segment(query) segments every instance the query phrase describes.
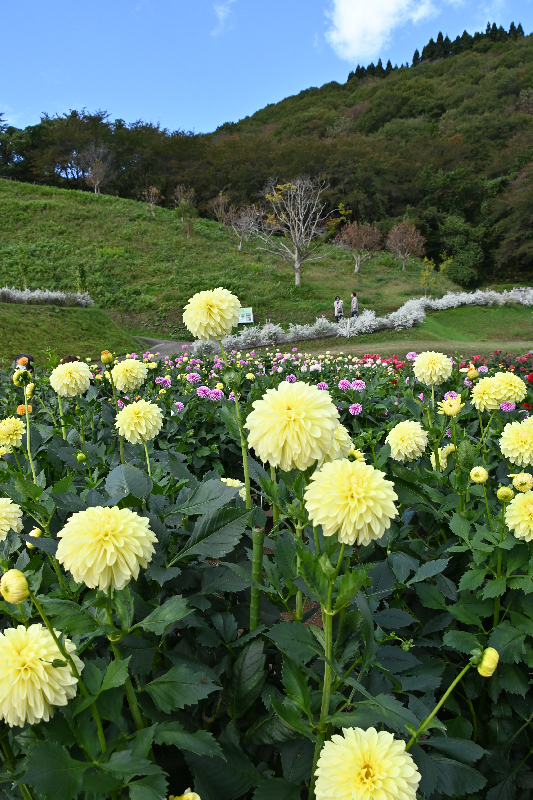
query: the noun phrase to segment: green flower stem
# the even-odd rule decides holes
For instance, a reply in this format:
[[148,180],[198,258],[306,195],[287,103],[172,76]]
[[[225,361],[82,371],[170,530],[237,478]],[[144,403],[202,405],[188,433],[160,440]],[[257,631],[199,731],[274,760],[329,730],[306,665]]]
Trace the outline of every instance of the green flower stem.
[[[45,625],[62,655],[71,667],[72,672],[76,678],[81,692],[84,697],[88,697],[89,693],[82,680],[80,674],[72,657],[57,637],[56,633],[42,607],[30,589],[29,593],[32,600]],[[107,746],[98,710],[95,702],[93,702],[90,707],[97,729],[98,739],[102,753],[106,752]]]
[[150,461],[146,442],[144,442],[144,447],[147,465],[147,468],[149,476],[151,477],[151,474]]
[[34,484],[36,484],[36,475],[31,453],[30,428],[30,423],[28,407],[27,389],[25,385],[24,388],[25,411],[26,417],[26,441],[28,458],[30,463],[33,479]]
[[[303,617],[304,599],[302,590],[298,590],[296,595],[295,620],[302,623]],[[303,524],[298,522],[295,529],[297,539],[302,540],[302,536]],[[300,559],[297,554],[297,577],[300,573]]]
[[481,429],[482,431],[482,436],[475,450],[476,455],[482,445],[486,457],[488,452],[486,445],[484,444],[486,435],[489,431],[492,420],[496,412],[493,412],[484,430],[483,429],[481,419],[481,413],[478,411]]
[[83,415],[82,410],[78,407],[79,412],[80,430],[80,434],[82,449],[82,451],[85,451],[85,433],[83,423]]
[[[279,519],[279,511],[278,507],[274,504],[272,504],[273,527],[275,526]],[[274,465],[270,465],[270,475],[271,479],[275,484],[277,479],[276,474],[276,469]]]
[[[112,389],[116,411],[118,415],[119,410],[118,403],[115,386],[111,370],[107,369],[107,373],[109,377]],[[123,464],[125,463],[124,454],[123,440],[121,435],[119,433],[119,443],[121,463]]]
[[457,685],[468,671],[472,665],[470,661],[459,674],[455,680],[451,684],[439,702],[428,717],[422,721],[417,731],[413,734],[406,747],[406,753],[411,748],[413,744],[416,744],[419,738],[429,725],[431,721],[436,715],[441,707]]
[[65,422],[64,419],[63,405],[62,404],[61,395],[57,394],[59,411],[60,415],[62,434],[64,440],[66,440],[67,439]]
[[[455,421],[455,417],[452,417],[452,436],[455,449],[456,468],[459,475],[461,474],[461,469],[457,457],[457,441]],[[462,512],[464,509],[464,501],[463,492],[459,492],[459,512]]]
[[487,514],[487,518],[489,526],[491,531],[493,531],[493,527],[492,522],[488,500],[485,484],[484,482],[482,485],[484,496],[485,503]]
[[[506,503],[502,502],[502,511],[500,529],[500,545],[503,542],[505,534],[505,511]],[[501,598],[502,597],[498,596],[495,599],[494,618],[493,627],[496,627],[499,623],[500,606]],[[500,546],[498,550],[497,571],[496,576],[498,580],[501,576],[503,550]]]
[[13,447],[12,452],[12,453],[14,457],[17,464],[18,469],[22,477],[23,475],[23,473],[15,450]]
[[[4,730],[1,737],[1,743],[4,753],[6,762],[9,762],[10,767],[6,766],[7,771],[14,772],[16,765],[16,759],[8,738],[8,731]],[[24,784],[17,784],[24,799],[25,800],[34,800],[33,794],[28,786]]]
[[[264,527],[254,527],[252,530],[253,550],[252,563],[252,578],[256,583],[263,584],[263,555],[265,532]],[[256,587],[251,587],[250,614],[250,632],[258,627],[260,622],[260,612],[261,590]]]
[[47,553],[50,562],[57,575],[59,584],[66,594],[72,599],[73,595],[68,588],[66,584],[57,560],[51,553]]
[[[124,684],[127,701],[137,730],[141,730],[147,726],[141,713],[134,688],[129,675]],[[113,635],[108,638],[116,661],[123,660],[120,651],[116,643],[118,639]],[[107,605],[106,609],[108,621],[114,632],[116,631],[111,609]],[[108,591],[108,597],[111,597],[111,586]]]

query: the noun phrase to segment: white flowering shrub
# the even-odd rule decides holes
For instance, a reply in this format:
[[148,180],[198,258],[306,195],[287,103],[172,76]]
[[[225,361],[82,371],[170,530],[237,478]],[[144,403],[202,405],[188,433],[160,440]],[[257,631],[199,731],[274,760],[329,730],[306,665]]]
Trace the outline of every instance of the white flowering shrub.
[[0,288],[0,302],[7,303],[39,305],[77,306],[88,307],[94,306],[94,302],[91,298],[88,293],[52,291],[39,289],[35,290],[19,290],[13,287],[5,287]]

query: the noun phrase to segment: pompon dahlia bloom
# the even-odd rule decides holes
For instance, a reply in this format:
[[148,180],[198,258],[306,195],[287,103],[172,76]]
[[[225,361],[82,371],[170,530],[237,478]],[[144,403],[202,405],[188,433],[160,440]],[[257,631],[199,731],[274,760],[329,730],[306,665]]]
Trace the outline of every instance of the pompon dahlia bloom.
[[132,444],[145,443],[155,438],[161,429],[163,422],[163,414],[156,404],[141,399],[141,400],[126,405],[120,410],[116,416],[115,426],[118,430],[119,434]]
[[473,387],[470,398],[472,403],[478,411],[494,411],[500,408],[500,390],[496,382],[494,377],[483,378]]
[[22,509],[8,498],[0,498],[0,541],[5,540],[10,530],[12,530],[16,533],[20,533],[22,531],[23,527],[21,519],[22,515]]
[[342,425],[338,425],[334,432],[334,436],[331,448],[319,463],[319,465],[332,461],[346,458],[353,447],[353,443],[350,437],[348,430]]
[[[71,665],[60,667],[52,665],[54,661],[65,661],[48,630],[42,624],[32,624],[26,629],[22,624],[15,628],[9,628],[0,633],[0,715],[11,728],[15,725],[22,727],[26,722],[32,725],[44,720],[48,721],[53,714],[54,706],[64,706],[76,696],[77,678],[73,675]],[[75,654],[76,647],[69,639],[64,638],[64,647],[71,656],[79,673],[83,670],[83,663]]]
[[100,507],[96,506],[73,514],[63,529],[58,533],[59,543],[56,556],[58,560],[73,576],[77,583],[84,583],[90,588],[99,588],[106,591],[110,585],[119,590],[123,589],[132,578],[137,578],[140,566],[144,569],[151,560],[157,538],[151,530],[147,519],[128,509],[120,509],[116,507]]
[[533,541],[533,491],[517,494],[509,503],[505,511],[505,522],[516,538],[528,542]]
[[74,397],[82,394],[89,389],[92,373],[87,363],[77,361],[58,365],[52,372],[50,376],[50,384],[56,393],[63,397]]
[[183,322],[192,335],[204,341],[213,340],[219,340],[231,333],[232,328],[238,324],[241,305],[237,297],[226,289],[220,287],[213,290],[197,292],[188,302],[183,313]]
[[327,463],[313,473],[311,480],[305,491],[305,505],[310,518],[316,526],[321,523],[325,537],[338,533],[339,543],[366,545],[372,541],[381,538],[397,512],[393,502],[398,499],[391,481],[385,480],[384,473],[363,462],[344,459]]
[[392,734],[385,731],[378,732],[372,727],[365,730],[358,728],[343,729],[343,735],[334,734],[330,741],[326,742],[320,754],[315,774],[317,778],[315,789],[317,800],[416,800],[416,794],[421,778],[411,754],[405,752],[405,742],[394,738]]
[[446,355],[432,351],[426,351],[417,356],[413,363],[414,373],[417,380],[422,383],[429,386],[439,385],[449,378],[452,373],[453,366],[450,360]]
[[22,443],[22,437],[26,429],[23,421],[14,417],[9,417],[0,421],[0,446],[9,447],[20,447]]
[[254,410],[249,414],[244,426],[249,430],[248,443],[257,453],[262,460],[287,471],[295,467],[303,471],[329,452],[333,443],[335,431],[338,426],[338,412],[333,404],[329,393],[320,390],[316,387],[302,382],[290,383],[283,382],[275,389],[268,389],[262,398],[252,404]]
[[454,398],[449,398],[451,399],[446,399],[438,403],[438,414],[454,417],[459,413],[464,406],[464,404],[460,402],[460,399]]
[[533,464],[533,426],[526,425],[522,422],[515,421],[506,424],[499,442],[501,451],[504,456],[514,463],[520,466],[525,466]]
[[533,475],[526,473],[522,472],[522,473],[510,475],[508,476],[513,478],[513,485],[516,490],[520,492],[525,492],[533,490]]
[[524,399],[527,393],[525,382],[517,375],[510,371],[508,372],[498,372],[493,378],[500,403],[507,402],[513,403],[520,402]]
[[406,420],[397,424],[388,434],[385,441],[391,446],[391,456],[394,460],[401,461],[410,461],[415,460],[422,456],[426,448],[428,440],[428,434],[419,422],[410,420]]
[[147,378],[148,372],[147,366],[142,361],[131,359],[125,359],[114,366],[111,372],[112,378],[116,388],[120,391],[125,393],[129,393],[133,392],[143,384]]
[[477,484],[483,484],[487,481],[489,477],[489,473],[484,467],[480,466],[474,466],[470,472],[470,477],[473,482]]

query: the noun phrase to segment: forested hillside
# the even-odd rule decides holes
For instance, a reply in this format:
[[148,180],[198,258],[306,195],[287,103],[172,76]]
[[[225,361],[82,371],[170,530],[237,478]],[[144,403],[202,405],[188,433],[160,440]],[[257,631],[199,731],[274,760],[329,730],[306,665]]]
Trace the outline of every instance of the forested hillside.
[[523,36],[520,27],[507,33],[489,26],[486,33],[470,37],[463,48],[441,36],[421,49],[411,67],[359,69],[343,85],[335,82],[306,90],[267,107],[238,123],[227,123],[211,134],[172,132],[150,123],[113,121],[103,112],[74,111],[64,117],[44,117],[39,125],[21,130],[5,126],[0,136],[0,175],[24,181],[88,190],[81,153],[93,144],[103,148],[110,166],[101,191],[138,200],[150,184],[158,187],[169,206],[176,183],[194,187],[199,213],[207,214],[207,202],[221,191],[236,204],[257,202],[266,179],[274,175],[285,181],[303,172],[328,179],[327,200],[332,210],[341,202],[352,212],[351,220],[376,222],[385,234],[399,217],[408,216],[427,238],[427,253],[438,262],[442,255],[466,254],[482,281],[497,275],[499,280],[524,278],[533,266],[533,36]]

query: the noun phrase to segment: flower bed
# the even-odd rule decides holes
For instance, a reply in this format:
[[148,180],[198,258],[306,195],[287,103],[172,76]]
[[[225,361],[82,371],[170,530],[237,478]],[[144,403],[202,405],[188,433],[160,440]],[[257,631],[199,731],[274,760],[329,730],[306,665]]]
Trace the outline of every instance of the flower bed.
[[[440,354],[408,354],[407,358],[308,356],[299,351],[233,352],[197,358],[186,345],[175,358],[132,354],[120,363],[104,351],[103,365],[75,362],[0,375],[0,557],[1,561],[0,706],[3,729],[2,797],[65,800],[156,800],[172,796],[189,800],[287,800],[291,798],[390,800],[527,796],[531,785],[533,629],[533,416],[532,356],[475,357],[464,365]],[[236,308],[228,305],[229,326]]]
[[75,306],[90,307],[95,304],[88,293],[52,291],[43,289],[31,290],[27,289],[21,290],[5,286],[0,289],[0,302],[7,303],[39,305]]

